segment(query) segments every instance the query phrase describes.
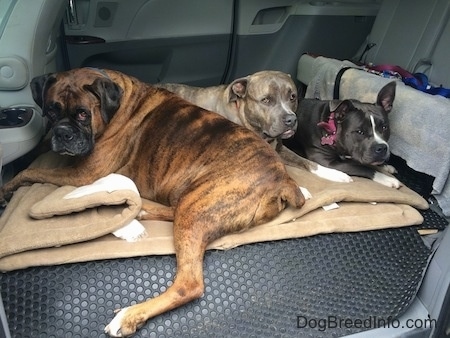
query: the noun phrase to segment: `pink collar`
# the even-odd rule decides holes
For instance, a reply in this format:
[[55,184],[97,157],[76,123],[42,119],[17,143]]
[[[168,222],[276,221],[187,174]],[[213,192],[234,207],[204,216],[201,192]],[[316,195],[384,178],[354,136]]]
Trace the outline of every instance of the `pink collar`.
[[318,123],[317,126],[324,129],[326,133],[321,139],[321,144],[324,145],[334,145],[336,141],[336,124],[335,119],[334,120],[335,115],[332,111],[327,122],[323,121]]

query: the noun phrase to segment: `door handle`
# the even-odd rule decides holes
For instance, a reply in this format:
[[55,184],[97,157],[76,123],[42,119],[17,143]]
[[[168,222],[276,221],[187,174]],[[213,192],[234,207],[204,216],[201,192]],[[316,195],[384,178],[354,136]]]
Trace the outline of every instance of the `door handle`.
[[69,35],[65,37],[68,44],[75,44],[79,45],[84,44],[92,44],[105,43],[106,41],[102,38],[92,36],[76,35]]
[[256,15],[251,25],[270,25],[283,23],[289,13],[289,6],[281,6],[279,7],[273,7],[260,10]]
[[71,26],[75,26],[79,25],[78,12],[77,14],[76,1],[74,0],[68,0],[67,16],[68,24]]

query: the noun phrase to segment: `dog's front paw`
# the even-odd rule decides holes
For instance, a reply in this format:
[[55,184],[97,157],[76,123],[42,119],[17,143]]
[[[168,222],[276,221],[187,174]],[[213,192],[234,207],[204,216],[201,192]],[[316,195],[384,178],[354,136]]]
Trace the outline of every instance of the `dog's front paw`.
[[322,178],[336,182],[348,183],[353,181],[353,179],[347,174],[339,170],[334,169],[325,167],[320,165],[318,165],[317,169],[311,172],[318,176]]
[[112,321],[105,327],[104,332],[112,337],[126,337],[131,335],[136,332],[137,329],[145,323],[137,316],[131,315],[129,306],[118,311]]
[[386,164],[381,166],[380,167],[381,171],[389,174],[396,174],[397,172],[397,171],[395,167],[391,165]]
[[146,215],[148,215],[148,212],[142,209],[141,209],[136,217],[137,220],[145,220]]
[[398,189],[399,188],[403,185],[402,184],[399,180],[392,176],[387,175],[380,172],[375,172],[375,174],[373,180],[374,181],[389,187]]

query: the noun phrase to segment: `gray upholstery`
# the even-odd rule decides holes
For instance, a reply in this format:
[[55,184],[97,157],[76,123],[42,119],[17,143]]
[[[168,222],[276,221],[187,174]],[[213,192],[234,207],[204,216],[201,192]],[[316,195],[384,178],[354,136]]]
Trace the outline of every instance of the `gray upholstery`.
[[[372,43],[376,45],[368,51],[362,61],[366,63],[398,65],[412,72],[417,71],[428,73],[432,83],[450,85],[447,76],[446,82],[441,80],[443,75],[440,67],[444,65],[443,59],[450,55],[450,45],[448,44],[450,33],[443,34],[444,29],[449,30],[448,25],[450,6],[450,1],[446,0],[384,0],[370,34],[356,56],[359,57],[368,43]],[[434,62],[439,63],[432,66],[428,66]],[[430,74],[431,67],[433,70]]]
[[[356,54],[352,59],[358,61],[368,44],[373,43],[373,47],[365,53],[361,61],[365,63],[397,65],[411,72],[422,72],[428,75],[430,82],[435,85],[442,85],[446,87],[450,87],[448,56],[450,52],[450,29],[449,25],[450,7],[450,0],[383,0],[379,12],[369,35]],[[312,67],[313,58],[303,57],[298,65],[298,80],[307,85],[316,74]]]
[[7,106],[21,104],[33,104],[27,86],[32,77],[56,70],[56,40],[66,3],[60,0],[36,0],[30,1],[18,0],[10,16],[0,41],[0,106]]
[[367,62],[382,63],[390,63],[397,64],[403,67],[411,69],[417,61],[417,58],[427,57],[431,51],[435,38],[442,26],[445,18],[445,12],[449,2],[445,0],[385,0],[382,5],[367,42],[377,43],[367,54]]
[[442,85],[448,89],[450,86],[450,29],[450,20],[447,19],[446,25],[436,45],[434,50],[429,59],[429,62],[424,62],[425,69],[420,69],[420,67],[417,67],[417,71],[427,72],[431,82],[436,85]]
[[37,110],[27,125],[15,128],[2,128],[0,135],[0,145],[3,151],[2,161],[4,165],[23,155],[33,148],[39,141],[44,131],[44,121],[33,101],[29,86],[30,80],[35,76],[50,72],[56,71],[57,36],[67,2],[62,0],[17,0],[7,21],[0,39],[0,108],[17,107],[31,107]]

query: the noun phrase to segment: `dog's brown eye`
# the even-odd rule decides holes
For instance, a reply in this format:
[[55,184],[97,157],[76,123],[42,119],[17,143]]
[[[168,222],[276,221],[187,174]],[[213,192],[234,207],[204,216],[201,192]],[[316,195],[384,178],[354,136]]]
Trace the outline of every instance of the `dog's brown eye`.
[[291,101],[295,101],[297,99],[297,95],[295,93],[291,93],[290,99]]
[[270,98],[269,97],[265,97],[260,101],[265,104],[269,104],[270,102]]
[[364,135],[365,134],[364,131],[360,130],[356,130],[355,132],[359,135]]
[[85,121],[88,117],[88,113],[85,111],[83,110],[81,110],[77,112],[77,120],[80,121]]

